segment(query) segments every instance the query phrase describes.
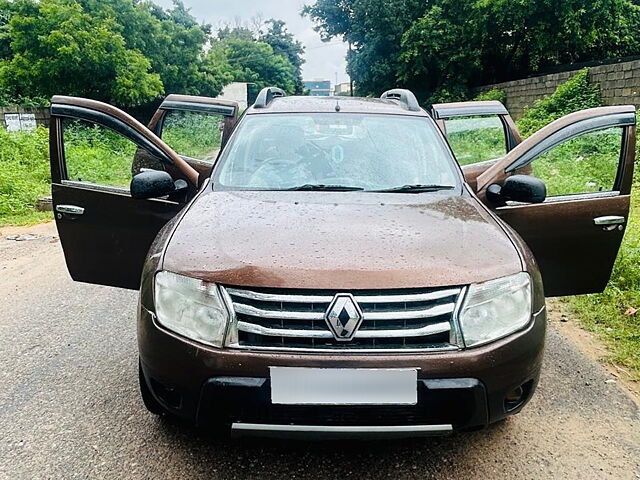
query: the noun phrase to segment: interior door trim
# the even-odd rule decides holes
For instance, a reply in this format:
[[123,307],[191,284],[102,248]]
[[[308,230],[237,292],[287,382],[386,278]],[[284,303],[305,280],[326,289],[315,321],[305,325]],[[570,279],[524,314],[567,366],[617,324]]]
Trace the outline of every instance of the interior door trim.
[[514,169],[521,168],[543,153],[559,143],[590,131],[617,126],[633,129],[636,123],[635,116],[636,108],[632,105],[601,107],[574,112],[559,119],[544,127],[521,143],[511,151],[501,160],[477,177],[477,191],[482,199],[485,194],[486,187],[492,183],[498,183]]
[[591,118],[577,122],[560,130],[559,130],[533,146],[511,164],[505,168],[505,172],[509,173],[517,169],[525,166],[554,147],[560,144],[575,138],[581,135],[608,128],[623,127],[635,124],[635,113],[627,112]]

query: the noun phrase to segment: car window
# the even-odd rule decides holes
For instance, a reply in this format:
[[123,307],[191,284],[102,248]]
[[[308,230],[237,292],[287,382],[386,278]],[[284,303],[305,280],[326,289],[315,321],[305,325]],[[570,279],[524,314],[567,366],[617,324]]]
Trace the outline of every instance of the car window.
[[531,165],[533,175],[544,181],[547,187],[547,196],[555,196],[612,191],[615,184],[622,149],[623,129],[619,127],[614,127],[593,131],[568,140],[554,147],[534,159]]
[[162,169],[160,160],[145,150],[136,146],[133,142],[119,134],[101,125],[77,119],[63,119],[63,142],[66,167],[66,180],[76,181],[128,190],[132,176],[132,165],[134,158],[147,157],[146,165],[159,165]]
[[200,160],[210,163],[214,162],[220,150],[224,123],[224,116],[217,114],[211,114],[200,112],[169,110],[166,114],[162,125],[161,138],[175,151],[182,156]]
[[214,174],[214,186],[223,188],[256,189],[284,189],[306,184],[321,184],[357,187],[367,190],[385,189],[407,184],[448,185],[457,186],[453,160],[434,124],[423,117],[406,117],[387,115],[338,114],[270,114],[249,116],[239,126],[231,142],[224,152]]
[[445,127],[448,140],[458,162],[462,166],[499,158],[507,154],[505,131],[504,127],[498,116],[480,116],[458,117],[445,120]]

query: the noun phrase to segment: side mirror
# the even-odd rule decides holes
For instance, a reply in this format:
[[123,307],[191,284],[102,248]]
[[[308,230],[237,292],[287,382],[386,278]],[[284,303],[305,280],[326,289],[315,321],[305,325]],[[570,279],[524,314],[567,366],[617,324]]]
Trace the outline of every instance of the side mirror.
[[546,198],[546,186],[541,180],[535,177],[527,175],[512,175],[505,180],[502,186],[495,184],[490,185],[487,190],[487,198],[494,203],[503,203],[507,201],[513,201],[525,203],[542,203]]
[[132,178],[130,186],[130,191],[132,198],[139,199],[145,199],[162,197],[170,194],[176,191],[176,186],[171,176],[166,171],[152,170],[143,170]]

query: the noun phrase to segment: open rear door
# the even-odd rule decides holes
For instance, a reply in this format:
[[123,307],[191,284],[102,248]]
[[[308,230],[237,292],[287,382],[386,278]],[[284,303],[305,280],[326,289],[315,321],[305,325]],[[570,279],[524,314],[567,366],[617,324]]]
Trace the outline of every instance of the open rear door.
[[177,172],[193,186],[198,182],[198,173],[146,127],[124,112],[104,103],[82,98],[56,96],[52,98],[50,132],[50,153],[53,205],[59,235],[69,272],[75,281],[135,289],[139,288],[142,269],[147,253],[159,230],[183,208],[186,197],[181,201],[171,201],[166,198],[133,199],[129,190],[134,156],[142,155]]
[[431,111],[432,115],[438,125],[447,138],[456,157],[463,170],[467,182],[473,187],[478,176],[521,142],[521,137],[513,120],[504,105],[498,101],[471,101],[463,102],[433,104]]
[[[166,97],[148,124],[148,128],[174,150],[191,166],[200,174],[208,175],[219,153],[228,140],[236,125],[239,117],[239,106],[237,102],[215,98],[172,94]],[[172,166],[164,168],[174,176],[180,176],[180,171],[172,171]]]
[[[548,125],[524,141],[477,178],[477,193],[491,208],[523,238],[532,251],[539,264],[547,296],[568,295],[599,292],[607,285],[624,233],[628,217],[635,156],[635,137],[636,127],[635,106],[617,106],[590,109],[570,114]],[[534,204],[510,202],[501,205],[493,204],[487,198],[487,188],[493,184],[502,185],[508,176],[526,173],[543,180],[548,190],[545,202]]]

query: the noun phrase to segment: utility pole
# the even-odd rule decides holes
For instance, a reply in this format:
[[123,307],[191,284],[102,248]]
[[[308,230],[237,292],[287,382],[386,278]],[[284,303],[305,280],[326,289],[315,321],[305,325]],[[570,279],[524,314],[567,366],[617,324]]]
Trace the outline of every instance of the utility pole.
[[[353,79],[352,79],[350,74],[349,73],[350,92],[350,96],[353,97],[354,95],[354,84]],[[348,43],[348,51],[351,52],[352,45],[350,41]]]

